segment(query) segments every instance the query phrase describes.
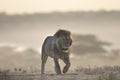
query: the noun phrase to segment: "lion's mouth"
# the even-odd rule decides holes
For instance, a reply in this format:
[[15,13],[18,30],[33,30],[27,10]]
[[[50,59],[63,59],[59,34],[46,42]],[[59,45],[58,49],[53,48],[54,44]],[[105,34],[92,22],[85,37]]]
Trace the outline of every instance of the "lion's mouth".
[[63,53],[64,52],[68,52],[68,48],[62,48]]

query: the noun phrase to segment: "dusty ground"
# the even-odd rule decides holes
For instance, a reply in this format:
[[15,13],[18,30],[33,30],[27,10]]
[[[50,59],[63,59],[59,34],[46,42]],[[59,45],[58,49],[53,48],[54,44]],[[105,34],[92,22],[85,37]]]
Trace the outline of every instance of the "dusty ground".
[[34,73],[28,74],[29,73],[25,74],[20,73],[18,74],[12,74],[2,75],[0,76],[0,80],[120,80],[120,74],[115,74],[117,73],[113,74],[108,74],[104,73],[100,74],[87,74],[80,72],[82,73],[69,73],[60,75],[52,74],[47,74],[43,75],[39,74],[32,74]]
[[104,66],[102,67],[87,68],[83,67],[85,68],[80,68],[80,67],[76,69],[73,71],[68,71],[68,73],[60,75],[56,75],[55,73],[50,71],[46,72],[46,74],[42,75],[41,76],[40,72],[14,72],[0,71],[0,80],[120,80],[120,66],[111,66],[113,67],[109,66]]
[[21,74],[17,75],[15,74],[11,75],[4,77],[6,76],[1,77],[0,80],[97,80],[98,76],[94,75],[89,75],[79,74],[73,73],[70,73],[66,74],[59,75],[51,74],[47,74],[43,75],[35,74],[23,74],[25,75]]

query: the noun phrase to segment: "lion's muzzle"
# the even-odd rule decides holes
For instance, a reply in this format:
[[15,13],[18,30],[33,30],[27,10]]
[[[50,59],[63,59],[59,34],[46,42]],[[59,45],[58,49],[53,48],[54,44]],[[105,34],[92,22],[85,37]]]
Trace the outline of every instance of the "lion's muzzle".
[[62,48],[62,51],[66,53],[69,51],[69,47],[66,47]]

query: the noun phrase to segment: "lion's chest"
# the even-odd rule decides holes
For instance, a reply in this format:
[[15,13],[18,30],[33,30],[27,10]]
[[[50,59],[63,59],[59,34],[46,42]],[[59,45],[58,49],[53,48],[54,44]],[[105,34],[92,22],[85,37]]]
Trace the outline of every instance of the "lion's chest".
[[63,53],[55,50],[54,53],[54,57],[57,58],[63,59],[64,58],[69,56],[69,54],[67,53]]

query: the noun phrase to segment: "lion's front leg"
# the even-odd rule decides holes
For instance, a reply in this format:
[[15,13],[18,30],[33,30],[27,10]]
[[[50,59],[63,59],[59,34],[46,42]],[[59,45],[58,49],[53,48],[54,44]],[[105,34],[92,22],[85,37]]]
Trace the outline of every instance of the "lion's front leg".
[[61,74],[61,71],[60,66],[58,60],[59,59],[54,58],[55,68],[56,74]]
[[63,70],[63,73],[66,73],[68,70],[70,66],[70,62],[69,57],[65,58],[63,60],[66,65],[65,66]]

